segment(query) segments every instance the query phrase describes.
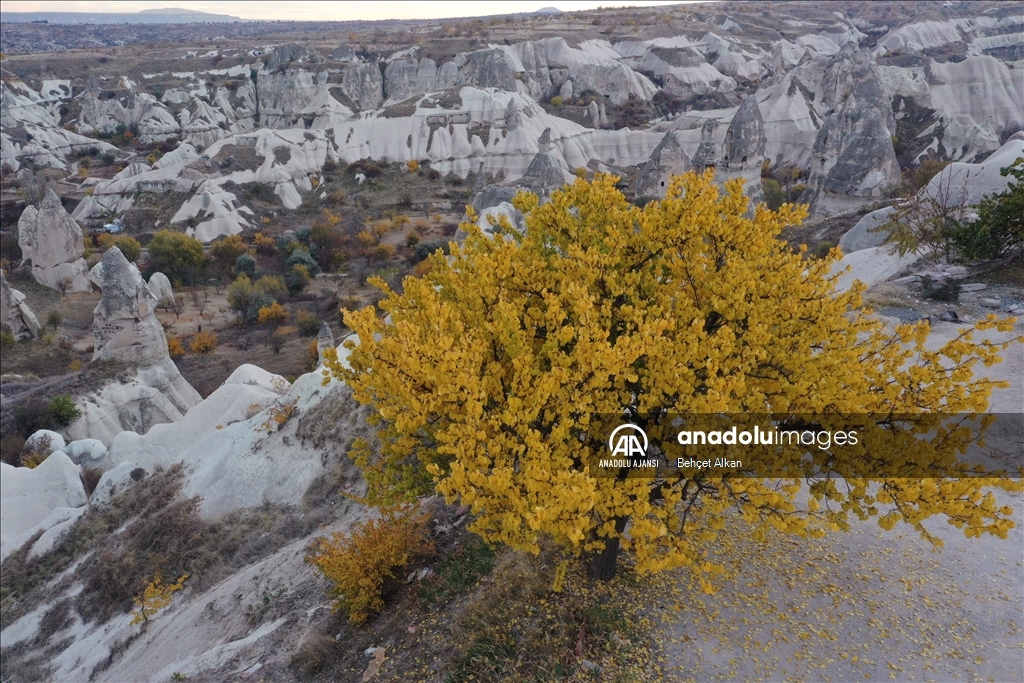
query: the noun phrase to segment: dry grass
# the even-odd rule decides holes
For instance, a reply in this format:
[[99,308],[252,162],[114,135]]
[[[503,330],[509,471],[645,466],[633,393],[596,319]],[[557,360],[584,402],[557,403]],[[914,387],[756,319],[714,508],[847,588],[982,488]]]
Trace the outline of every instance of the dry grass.
[[899,286],[886,283],[882,283],[871,288],[863,294],[863,301],[864,307],[876,310],[883,308],[906,307],[909,305],[908,296],[905,290]]

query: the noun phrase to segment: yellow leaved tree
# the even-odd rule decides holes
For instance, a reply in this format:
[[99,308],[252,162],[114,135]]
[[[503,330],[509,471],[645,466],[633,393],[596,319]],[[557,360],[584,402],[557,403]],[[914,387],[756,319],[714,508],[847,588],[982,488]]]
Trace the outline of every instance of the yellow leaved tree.
[[[926,487],[908,479],[846,479],[842,487],[832,478],[709,477],[682,470],[654,478],[593,476],[590,458],[604,446],[608,433],[590,434],[592,415],[671,413],[972,413],[985,411],[994,381],[973,378],[973,363],[994,364],[1005,344],[973,343],[970,330],[935,351],[926,349],[927,323],[899,326],[893,335],[861,309],[861,287],[837,294],[830,270],[840,254],[807,261],[778,239],[781,228],[804,219],[804,208],[785,205],[776,213],[759,204],[751,212],[739,182],[728,182],[723,193],[707,173],[674,178],[665,199],[636,208],[615,187],[615,176],[578,179],[541,206],[535,195],[520,193],[513,202],[526,218],[525,235],[504,224],[495,239],[464,223],[469,236],[446,257],[436,252],[424,277],[405,279],[400,296],[378,281],[386,296],[378,306],[391,317],[386,323],[372,307],[343,316],[358,337],[344,363],[328,351],[327,371],[350,384],[358,401],[374,405],[380,449],[363,444],[354,454],[370,485],[370,500],[393,503],[435,491],[469,506],[477,516],[471,529],[488,540],[537,553],[542,538],[550,538],[572,551],[592,553],[591,575],[611,579],[620,547],[630,552],[640,573],[688,565],[700,573],[719,571],[700,550],[742,518],[762,531],[769,527],[804,536],[845,528],[847,515],[876,516],[889,528],[898,516],[926,534],[921,520],[945,512],[969,533],[1005,535],[1011,510],[995,505],[986,487],[1020,490],[1020,479],[936,477]],[[929,454],[945,464],[966,439],[929,442]],[[975,327],[1010,331],[1013,323],[989,317]],[[814,463],[819,474],[831,465],[823,457]],[[922,457],[905,441],[906,457]]]
[[147,586],[142,596],[132,598],[137,608],[133,609],[131,624],[135,625],[148,623],[149,618],[162,609],[170,604],[174,593],[182,589],[188,574],[182,574],[177,581],[171,584],[163,584],[161,574],[158,570],[151,582]]

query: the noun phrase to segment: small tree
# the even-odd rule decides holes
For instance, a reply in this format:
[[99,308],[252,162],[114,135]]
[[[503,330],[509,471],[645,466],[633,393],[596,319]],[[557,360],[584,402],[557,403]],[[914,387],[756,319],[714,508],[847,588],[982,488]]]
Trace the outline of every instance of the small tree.
[[240,318],[244,318],[247,312],[255,300],[257,295],[257,291],[249,276],[242,272],[228,288],[227,293],[227,299],[232,309],[236,311]]
[[213,352],[217,348],[218,342],[217,334],[207,331],[196,332],[191,341],[189,347],[193,353],[201,355],[207,355]]
[[46,320],[47,326],[52,327],[56,331],[59,326],[63,321],[63,315],[58,310],[54,309],[48,312]]
[[954,236],[954,242],[963,259],[968,260],[998,258],[1024,249],[1024,157],[1020,157],[1012,164],[1001,169],[1000,174],[1005,177],[1011,175],[1016,182],[1012,181],[1005,191],[984,197],[977,208],[978,214],[977,218],[963,226]]
[[275,354],[279,353],[287,343],[289,339],[296,333],[296,328],[288,326],[282,326],[275,329],[269,337],[268,342]]
[[182,574],[175,583],[164,585],[159,570],[154,576],[153,580],[149,583],[141,596],[134,597],[133,600],[136,606],[132,613],[131,625],[147,624],[149,619],[159,611],[169,605],[175,593],[181,590],[185,581],[190,575]]
[[[927,347],[928,322],[899,326],[893,334],[861,308],[862,284],[840,293],[834,290],[836,254],[809,261],[778,238],[781,230],[806,216],[804,207],[751,208],[741,180],[730,180],[721,193],[711,173],[673,178],[664,199],[636,208],[615,187],[618,178],[599,174],[555,192],[544,206],[535,195],[520,193],[512,202],[526,217],[525,235],[503,221],[503,238],[489,238],[470,222],[462,224],[469,236],[446,257],[436,254],[425,278],[405,278],[400,295],[375,278],[386,297],[379,305],[343,315],[358,339],[344,343],[350,354],[342,365],[333,349],[325,349],[325,365],[362,403],[373,404],[381,449],[353,448],[373,501],[404,500],[435,492],[469,505],[477,516],[469,528],[486,539],[536,553],[545,538],[590,557],[594,577],[611,579],[621,546],[630,552],[640,574],[687,566],[700,576],[718,570],[704,550],[718,538],[727,544],[741,517],[762,536],[770,529],[807,537],[843,528],[850,517],[877,514],[885,530],[901,519],[929,538],[922,520],[946,513],[970,536],[985,533],[1005,538],[1012,510],[995,502],[989,490],[1022,490],[1020,479],[966,479],[944,475],[959,446],[950,439],[901,441],[901,447],[836,463],[837,454],[812,448],[795,477],[781,481],[740,474],[735,479],[671,469],[656,477],[594,476],[590,457],[607,452],[608,432],[594,424],[592,415],[701,414],[829,411],[831,415],[983,412],[995,382],[971,375],[975,363],[992,364],[1010,343],[972,342],[966,333],[935,349]],[[926,457],[932,480],[882,479],[865,471],[860,459],[908,464]],[[1012,332],[1012,321],[990,317],[974,327]],[[874,499],[876,482],[885,495]]]
[[246,253],[248,247],[241,235],[232,235],[216,241],[211,245],[210,254],[212,258],[219,268],[225,271],[230,271],[239,257]]
[[122,253],[129,262],[136,262],[142,252],[142,244],[136,239],[127,235],[122,235],[114,238],[114,244]]
[[168,337],[167,340],[168,353],[171,358],[178,358],[185,355],[185,349],[180,340],[176,337]]
[[954,173],[949,173],[937,183],[934,189],[926,188],[918,192],[908,192],[895,202],[894,210],[887,222],[871,231],[888,233],[884,243],[890,245],[892,252],[903,256],[914,253],[929,261],[950,263],[960,258],[955,246],[955,238],[961,230],[968,213],[968,207],[964,200],[967,195],[967,185],[970,174],[965,174],[962,186],[954,180]]
[[172,274],[194,287],[196,277],[201,273],[206,264],[206,257],[203,245],[200,241],[183,233],[167,230],[160,230],[154,236],[148,246],[149,257],[156,269],[167,274]]

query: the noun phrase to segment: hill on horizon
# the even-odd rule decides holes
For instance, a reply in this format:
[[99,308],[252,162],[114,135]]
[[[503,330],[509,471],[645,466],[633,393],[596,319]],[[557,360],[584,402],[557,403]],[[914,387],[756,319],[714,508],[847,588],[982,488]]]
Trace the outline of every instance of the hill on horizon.
[[45,22],[53,24],[127,24],[196,23],[215,22],[219,23],[249,21],[238,17],[230,15],[209,13],[190,9],[169,7],[143,10],[136,12],[4,12],[4,23],[18,23]]

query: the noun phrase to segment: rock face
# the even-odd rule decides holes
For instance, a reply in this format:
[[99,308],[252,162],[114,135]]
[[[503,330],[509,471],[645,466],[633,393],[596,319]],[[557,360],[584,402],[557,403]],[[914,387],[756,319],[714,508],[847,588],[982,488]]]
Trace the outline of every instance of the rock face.
[[88,268],[82,256],[84,252],[83,234],[78,224],[65,210],[58,196],[51,189],[46,192],[38,210],[30,206],[26,208],[18,222],[19,243],[25,260],[31,260],[33,277],[43,285],[68,293],[86,292],[91,289],[87,276]]
[[174,298],[174,294],[169,280],[163,273],[157,272],[151,275],[148,285],[150,292],[155,298],[158,303],[165,302],[173,302]]
[[134,363],[149,363],[169,358],[164,333],[154,313],[154,307],[158,301],[142,278],[136,266],[128,262],[117,247],[112,247],[104,255],[101,261],[90,271],[90,278],[102,291],[102,297],[94,312],[93,328],[95,339],[95,348],[93,360],[116,360]]
[[5,463],[0,463],[0,536],[0,544],[4,544],[40,523],[56,508],[75,508],[86,504],[86,496],[80,477],[80,468],[64,453],[59,451],[52,454],[34,469],[13,467]]
[[[516,91],[516,72],[506,53],[498,49],[472,51],[456,62],[460,67],[459,82],[483,88],[495,88],[507,91]],[[458,63],[463,60],[462,64]]]
[[[155,425],[176,422],[193,406],[203,399],[180,373],[172,360],[166,358],[149,364],[129,368],[119,373],[109,382],[77,397],[76,402],[81,411],[81,417],[66,430],[70,437],[78,441],[89,439],[96,440],[109,447],[117,435],[125,431],[145,434]],[[89,466],[105,466],[109,463],[105,456],[101,456]]]
[[0,272],[0,324],[9,326],[16,339],[35,338],[39,336],[41,328],[36,316],[25,302],[25,296],[21,292],[10,287],[5,277]]
[[836,109],[826,119],[816,138],[812,151],[811,170],[805,199],[809,198],[814,215],[821,216],[853,208],[865,199],[878,198],[900,182],[900,170],[891,140],[897,128],[890,102],[878,78],[874,64],[866,50],[857,52],[850,43],[827,66],[822,82],[825,102],[836,101]]
[[881,246],[886,239],[887,233],[875,230],[889,221],[891,215],[895,209],[891,207],[885,207],[866,214],[849,230],[841,238],[838,245],[842,250],[844,255],[870,248]]
[[538,140],[538,151],[520,180],[519,184],[540,195],[547,196],[552,191],[560,188],[567,182],[561,166],[551,150],[551,128],[546,128]]
[[322,365],[325,359],[324,352],[329,348],[335,348],[333,334],[329,324],[325,321],[321,327],[317,339],[318,365]]
[[702,124],[701,133],[701,141],[692,159],[692,163],[694,167],[698,172],[702,172],[710,168],[717,168],[719,157],[717,144],[715,140],[715,135],[720,125],[718,119],[708,119]]
[[690,158],[686,154],[676,132],[669,130],[655,149],[646,165],[642,169],[638,179],[636,192],[638,197],[651,198],[664,198],[671,177],[689,171],[692,167]]
[[755,96],[751,95],[746,98],[735,114],[727,130],[719,170],[719,181],[724,181],[734,178],[741,178],[744,182],[744,191],[754,202],[763,201],[763,191],[761,185],[761,167],[765,157],[766,142],[763,119]]

